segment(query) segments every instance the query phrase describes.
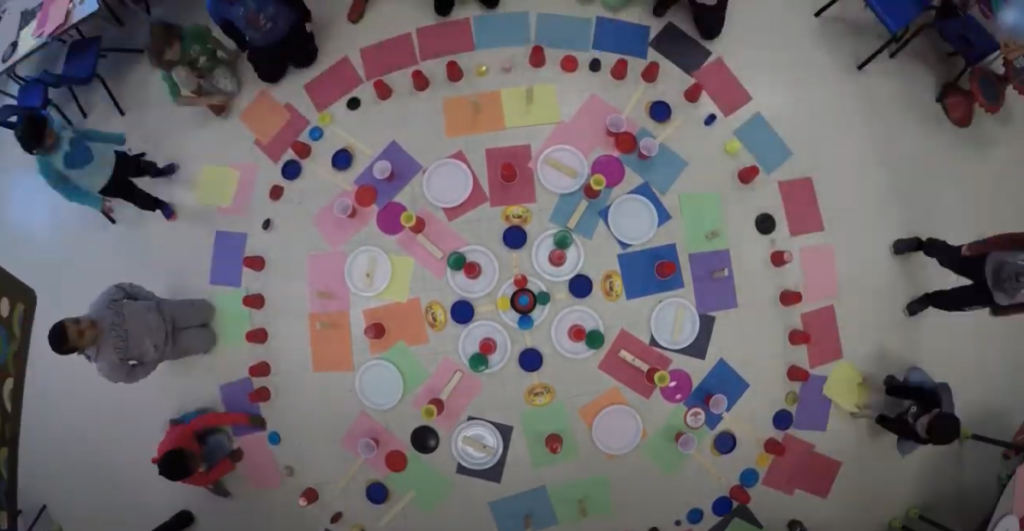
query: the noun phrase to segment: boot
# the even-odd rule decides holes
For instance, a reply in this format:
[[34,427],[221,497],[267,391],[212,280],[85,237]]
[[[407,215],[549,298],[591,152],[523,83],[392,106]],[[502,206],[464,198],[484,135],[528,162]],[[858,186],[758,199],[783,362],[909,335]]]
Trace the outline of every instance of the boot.
[[728,0],[688,0],[695,25],[701,37],[705,40],[714,40],[720,35],[724,26]]
[[500,0],[480,0],[480,2],[485,8],[490,9],[495,9],[499,6]]
[[905,307],[904,312],[907,317],[914,317],[931,307],[927,299],[927,295],[922,295],[909,302]]
[[653,9],[653,15],[658,18],[664,17],[670,9],[676,5],[681,0],[656,0]]
[[909,238],[901,238],[896,240],[892,243],[891,250],[893,255],[898,256],[924,251],[924,241],[919,237],[911,237]]
[[438,16],[442,17],[446,17],[450,15],[454,8],[455,4],[455,0],[434,0],[434,6],[435,12]]
[[181,510],[173,515],[172,517],[154,529],[153,531],[183,531],[192,526],[195,522],[194,514],[188,510]]

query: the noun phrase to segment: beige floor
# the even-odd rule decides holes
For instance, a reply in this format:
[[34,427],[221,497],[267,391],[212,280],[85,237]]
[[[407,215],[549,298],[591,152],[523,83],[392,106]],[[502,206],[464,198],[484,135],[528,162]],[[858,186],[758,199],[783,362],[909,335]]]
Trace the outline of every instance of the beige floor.
[[[180,205],[180,220],[172,225],[121,204],[116,228],[91,211],[65,203],[36,177],[33,161],[7,136],[0,145],[6,176],[0,180],[0,241],[3,265],[36,288],[40,299],[22,425],[21,494],[27,509],[45,502],[67,531],[148,530],[181,507],[194,509],[204,530],[322,529],[330,507],[346,511],[344,526],[375,523],[382,511],[369,507],[356,487],[307,511],[295,506],[301,488],[336,481],[353,462],[338,442],[361,406],[351,389],[353,375],[309,373],[305,304],[305,254],[326,248],[310,221],[332,187],[311,179],[290,186],[286,202],[270,206],[264,192],[278,172],[257,150],[238,120],[217,121],[201,111],[172,109],[157,75],[141,58],[111,58],[101,65],[129,114],[119,119],[98,87],[82,91],[93,128],[127,132],[132,146],[160,160],[180,160],[182,177],[149,187]],[[1021,328],[1016,320],[931,312],[911,321],[899,312],[909,297],[956,280],[922,258],[895,260],[887,253],[890,239],[910,234],[933,235],[957,242],[1020,228],[1020,99],[1011,91],[1007,108],[998,116],[979,115],[969,131],[951,128],[932,101],[939,84],[958,68],[928,35],[895,60],[881,59],[860,74],[853,66],[884,39],[884,31],[857,1],[842,2],[820,21],[812,17],[816,2],[805,0],[733,0],[725,33],[711,48],[725,57],[756,99],[739,114],[710,130],[691,121],[667,141],[692,163],[665,202],[681,191],[717,191],[724,195],[741,308],[720,315],[709,362],[673,358],[698,380],[718,356],[731,362],[753,386],[732,416],[762,436],[770,433],[770,413],[782,405],[785,365],[801,357],[784,343],[784,331],[799,319],[771,301],[777,289],[799,282],[796,270],[780,274],[766,264],[767,249],[830,241],[839,255],[840,295],[836,301],[846,357],[874,376],[920,364],[956,390],[958,411],[969,428],[1007,438],[1020,422]],[[270,307],[253,319],[270,327],[275,339],[267,348],[216,351],[214,357],[167,364],[140,385],[110,385],[83,361],[57,358],[45,345],[50,322],[82,311],[98,292],[115,281],[134,281],[167,296],[207,296],[208,257],[214,229],[250,231],[250,249],[266,254],[271,265],[264,275],[246,277],[246,288],[267,294]],[[845,464],[828,500],[754,488],[752,508],[770,530],[796,516],[816,530],[876,530],[911,505],[919,505],[965,530],[996,498],[997,451],[977,445],[924,450],[901,461],[890,438],[835,411],[829,432],[800,434]],[[531,471],[518,426],[525,377],[512,364],[486,381],[469,413],[517,425],[504,481],[498,486],[455,476],[455,496],[434,515],[407,508],[390,529],[493,529],[486,502],[538,485],[599,474],[612,478],[614,517],[580,526],[597,530],[668,528],[692,506],[706,509],[724,489],[698,465],[664,476],[638,453],[609,462],[591,445],[583,424],[574,425],[584,447],[573,465]],[[233,477],[236,499],[228,503],[161,479],[149,462],[167,417],[186,408],[217,402],[217,384],[242,375],[247,363],[260,357],[275,363],[275,400],[264,413],[285,438],[277,459],[298,471],[278,492],[251,491]],[[458,139],[441,135],[441,100],[444,95],[544,81],[558,83],[564,118],[592,91],[623,107],[636,86],[581,74],[566,77],[553,63],[540,72],[525,67],[525,51],[505,50],[467,55],[463,66],[488,63],[496,73],[452,87],[442,81],[442,62],[427,64],[435,85],[427,94],[408,94],[401,74],[395,99],[380,105],[363,86],[364,109],[344,121],[347,128],[374,149],[396,138],[424,164],[461,148],[480,171],[485,147],[543,141],[547,126]],[[814,176],[828,231],[793,242],[781,234],[772,242],[752,232],[751,217],[761,210],[782,213],[775,185],[765,180],[742,190],[731,177],[734,164],[720,149],[733,127],[754,111],[764,112],[796,154],[775,178]],[[427,1],[379,0],[358,27],[344,21],[347,2],[312,1],[322,58],[311,71],[292,73],[273,93],[313,116],[301,85],[333,60],[372,42],[431,22],[435,18]],[[251,162],[260,164],[259,190],[251,219],[229,219],[194,206],[188,183],[201,165]],[[545,374],[573,410],[614,383],[596,369],[597,357],[574,363],[553,353],[544,323],[536,341],[549,352]],[[613,305],[590,299],[608,327],[646,335],[655,297]],[[468,238],[501,254],[497,212],[483,208],[453,225]],[[587,271],[594,275],[613,266],[617,247],[602,228],[587,248]],[[598,15],[600,8],[569,1],[506,0],[502,8]],[[714,463],[729,479],[754,462],[755,443],[742,438],[738,453]],[[457,334],[453,327],[416,351],[430,367],[452,351]],[[677,99],[689,80],[665,62],[662,79],[648,95]],[[416,412],[405,402],[389,413],[375,414],[403,438],[416,423]],[[454,300],[450,289],[417,270],[412,289],[422,297]],[[157,9],[180,21],[204,19],[198,2],[166,2]],[[667,403],[629,398],[653,428],[671,412]],[[555,197],[541,190],[532,235],[542,231]],[[659,27],[644,2],[617,15]],[[368,229],[353,244],[372,243],[394,251],[395,244]],[[453,457],[441,451],[429,459],[444,471],[454,471]],[[122,46],[142,43],[143,31],[110,37]],[[655,241],[679,241],[679,224],[662,228]],[[406,204],[427,205],[415,185],[401,195]],[[355,339],[356,364],[369,360],[365,340]],[[515,56],[513,75],[497,73],[500,60]],[[257,227],[266,215],[274,218],[277,228],[266,236]],[[261,86],[247,71],[244,102]],[[480,6],[465,0],[454,15],[474,15]],[[670,15],[686,28],[693,28],[683,8]],[[355,298],[352,312],[378,303]],[[44,56],[26,72],[56,58]],[[73,103],[57,96],[73,116]]]

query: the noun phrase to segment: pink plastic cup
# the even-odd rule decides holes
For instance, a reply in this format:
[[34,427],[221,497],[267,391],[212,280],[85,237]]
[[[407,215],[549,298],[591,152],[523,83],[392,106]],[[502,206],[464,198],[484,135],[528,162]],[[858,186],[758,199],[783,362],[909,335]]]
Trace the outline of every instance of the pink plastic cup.
[[606,119],[606,131],[608,136],[613,138],[626,130],[626,119],[623,115],[613,114]]

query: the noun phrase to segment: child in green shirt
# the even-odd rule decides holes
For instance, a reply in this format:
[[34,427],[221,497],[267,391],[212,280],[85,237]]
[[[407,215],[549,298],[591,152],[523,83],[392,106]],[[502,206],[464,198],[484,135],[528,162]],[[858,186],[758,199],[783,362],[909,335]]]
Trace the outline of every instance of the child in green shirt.
[[183,27],[169,22],[158,21],[151,24],[148,55],[151,63],[162,71],[162,77],[174,102],[182,106],[205,106],[218,116],[223,116],[227,111],[228,106],[240,90],[240,83],[234,67],[240,55],[237,51],[230,49],[214,36],[207,26],[196,24]]

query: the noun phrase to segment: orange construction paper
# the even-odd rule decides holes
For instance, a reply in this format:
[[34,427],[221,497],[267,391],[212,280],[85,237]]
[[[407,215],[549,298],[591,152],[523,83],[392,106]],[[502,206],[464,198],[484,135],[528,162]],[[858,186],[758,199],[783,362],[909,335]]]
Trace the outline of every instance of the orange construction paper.
[[[450,138],[501,131],[506,129],[502,100],[500,90],[478,94],[446,98],[443,104],[443,112],[445,120],[445,135]],[[475,109],[474,100],[478,102],[479,112]]]
[[240,114],[239,119],[247,127],[257,140],[263,143],[268,143],[273,140],[277,133],[286,125],[290,118],[290,112],[266,90],[261,90]]
[[354,368],[351,331],[351,320],[349,311],[336,311],[338,312],[314,313],[309,314],[309,329],[312,365],[313,372],[353,372]]
[[412,298],[405,302],[392,303],[363,310],[364,326],[377,322],[384,324],[386,331],[384,338],[377,340],[368,340],[370,354],[382,354],[399,342],[403,342],[409,347],[427,344],[429,339],[422,305],[419,298]]

